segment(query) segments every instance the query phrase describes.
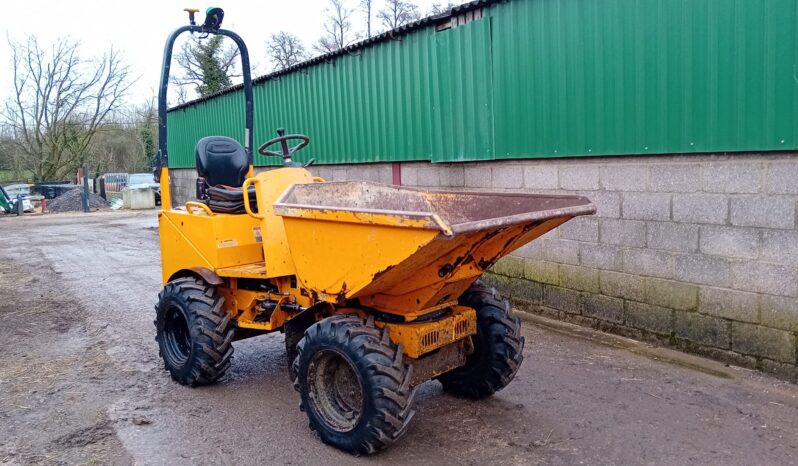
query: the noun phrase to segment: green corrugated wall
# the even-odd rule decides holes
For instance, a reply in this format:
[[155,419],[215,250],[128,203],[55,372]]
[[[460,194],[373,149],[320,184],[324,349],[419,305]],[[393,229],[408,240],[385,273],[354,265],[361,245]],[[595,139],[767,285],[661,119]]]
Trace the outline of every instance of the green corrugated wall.
[[[255,85],[255,145],[273,137],[277,127],[310,135],[311,143],[304,155],[323,163],[429,160],[433,162],[565,156],[790,150],[798,148],[798,23],[795,0],[513,0],[484,8],[484,18],[436,33],[434,25],[335,59]],[[170,165],[193,167],[193,146],[200,137],[219,133],[243,140],[243,98],[239,90],[168,113]],[[256,164],[269,163],[257,155]]]

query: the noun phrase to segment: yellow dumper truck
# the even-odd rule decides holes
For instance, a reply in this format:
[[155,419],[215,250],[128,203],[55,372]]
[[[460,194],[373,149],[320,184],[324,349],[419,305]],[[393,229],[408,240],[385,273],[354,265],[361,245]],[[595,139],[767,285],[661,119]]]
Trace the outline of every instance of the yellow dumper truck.
[[[156,306],[156,337],[166,368],[176,382],[193,386],[214,383],[230,368],[234,340],[276,331],[284,332],[290,376],[311,426],[324,442],[351,452],[375,453],[403,435],[414,413],[411,406],[416,385],[435,378],[447,393],[475,399],[487,397],[509,384],[523,360],[524,337],[507,301],[477,279],[502,257],[575,216],[595,213],[595,207],[584,197],[524,194],[428,191],[363,182],[326,182],[293,160],[293,154],[309,142],[307,136],[283,134],[259,147],[260,154],[283,157],[283,167],[254,175],[252,166],[253,102],[247,49],[239,35],[221,28],[222,10],[208,9],[204,25],[194,24],[194,10],[188,10],[192,23],[173,32],[166,44],[159,100],[160,133],[157,175],[161,184],[162,204],[159,220],[164,286]],[[166,122],[166,91],[174,39],[184,31],[228,36],[241,49],[245,105],[244,145],[230,138],[214,136],[201,139],[196,146],[197,200],[175,207],[170,196]]]

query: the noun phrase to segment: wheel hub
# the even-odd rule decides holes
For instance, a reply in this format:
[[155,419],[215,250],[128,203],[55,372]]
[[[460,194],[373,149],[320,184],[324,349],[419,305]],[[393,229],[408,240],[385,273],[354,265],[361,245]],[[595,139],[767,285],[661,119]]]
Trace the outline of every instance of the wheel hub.
[[191,344],[190,333],[188,327],[188,323],[184,314],[177,306],[171,306],[167,311],[164,326],[164,357],[169,359],[173,366],[180,366],[184,365],[190,356]]
[[362,416],[364,400],[360,379],[351,363],[336,351],[328,350],[318,352],[311,361],[308,367],[309,396],[315,410],[330,428],[340,432],[348,432],[355,428]]

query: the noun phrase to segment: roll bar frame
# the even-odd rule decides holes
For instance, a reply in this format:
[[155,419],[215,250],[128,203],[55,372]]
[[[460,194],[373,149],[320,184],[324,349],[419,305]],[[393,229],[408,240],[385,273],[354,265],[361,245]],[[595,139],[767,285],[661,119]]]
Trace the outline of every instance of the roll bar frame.
[[184,32],[200,33],[204,35],[213,34],[225,36],[233,40],[236,44],[240,52],[242,68],[245,103],[245,123],[244,146],[247,156],[249,165],[253,166],[253,94],[249,56],[247,47],[242,38],[237,34],[231,31],[223,29],[210,29],[197,25],[186,25],[175,30],[168,36],[164,50],[158,101],[159,141],[158,153],[155,162],[155,173],[156,181],[160,181],[161,168],[168,168],[169,162],[167,143],[167,94],[173,49],[176,39]]

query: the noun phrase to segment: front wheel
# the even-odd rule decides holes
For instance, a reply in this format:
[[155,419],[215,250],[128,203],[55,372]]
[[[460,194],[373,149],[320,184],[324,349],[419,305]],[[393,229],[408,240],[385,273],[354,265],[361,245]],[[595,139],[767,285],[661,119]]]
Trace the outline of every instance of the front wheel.
[[172,378],[181,384],[193,386],[210,384],[220,379],[230,366],[233,352],[232,342],[234,335],[234,330],[229,313],[224,309],[224,298],[219,295],[215,287],[197,278],[187,277],[169,281],[159,295],[159,301],[156,307],[156,340],[159,346],[159,352]]
[[445,392],[466,398],[479,399],[488,397],[507,386],[515,376],[523,360],[524,338],[521,334],[519,319],[511,314],[509,302],[501,299],[496,290],[477,281],[460,299],[460,304],[475,309],[477,317],[477,334],[473,337],[474,351],[468,357],[465,365],[439,376],[438,380],[442,383]]
[[300,409],[307,413],[311,426],[324,442],[350,452],[370,454],[385,448],[404,434],[414,413],[411,409],[414,392],[410,385],[413,369],[404,363],[402,348],[391,342],[387,330],[376,329],[371,318],[367,322],[355,316],[336,315],[322,320],[309,327],[297,347],[297,355],[293,362],[294,385],[301,397]]

